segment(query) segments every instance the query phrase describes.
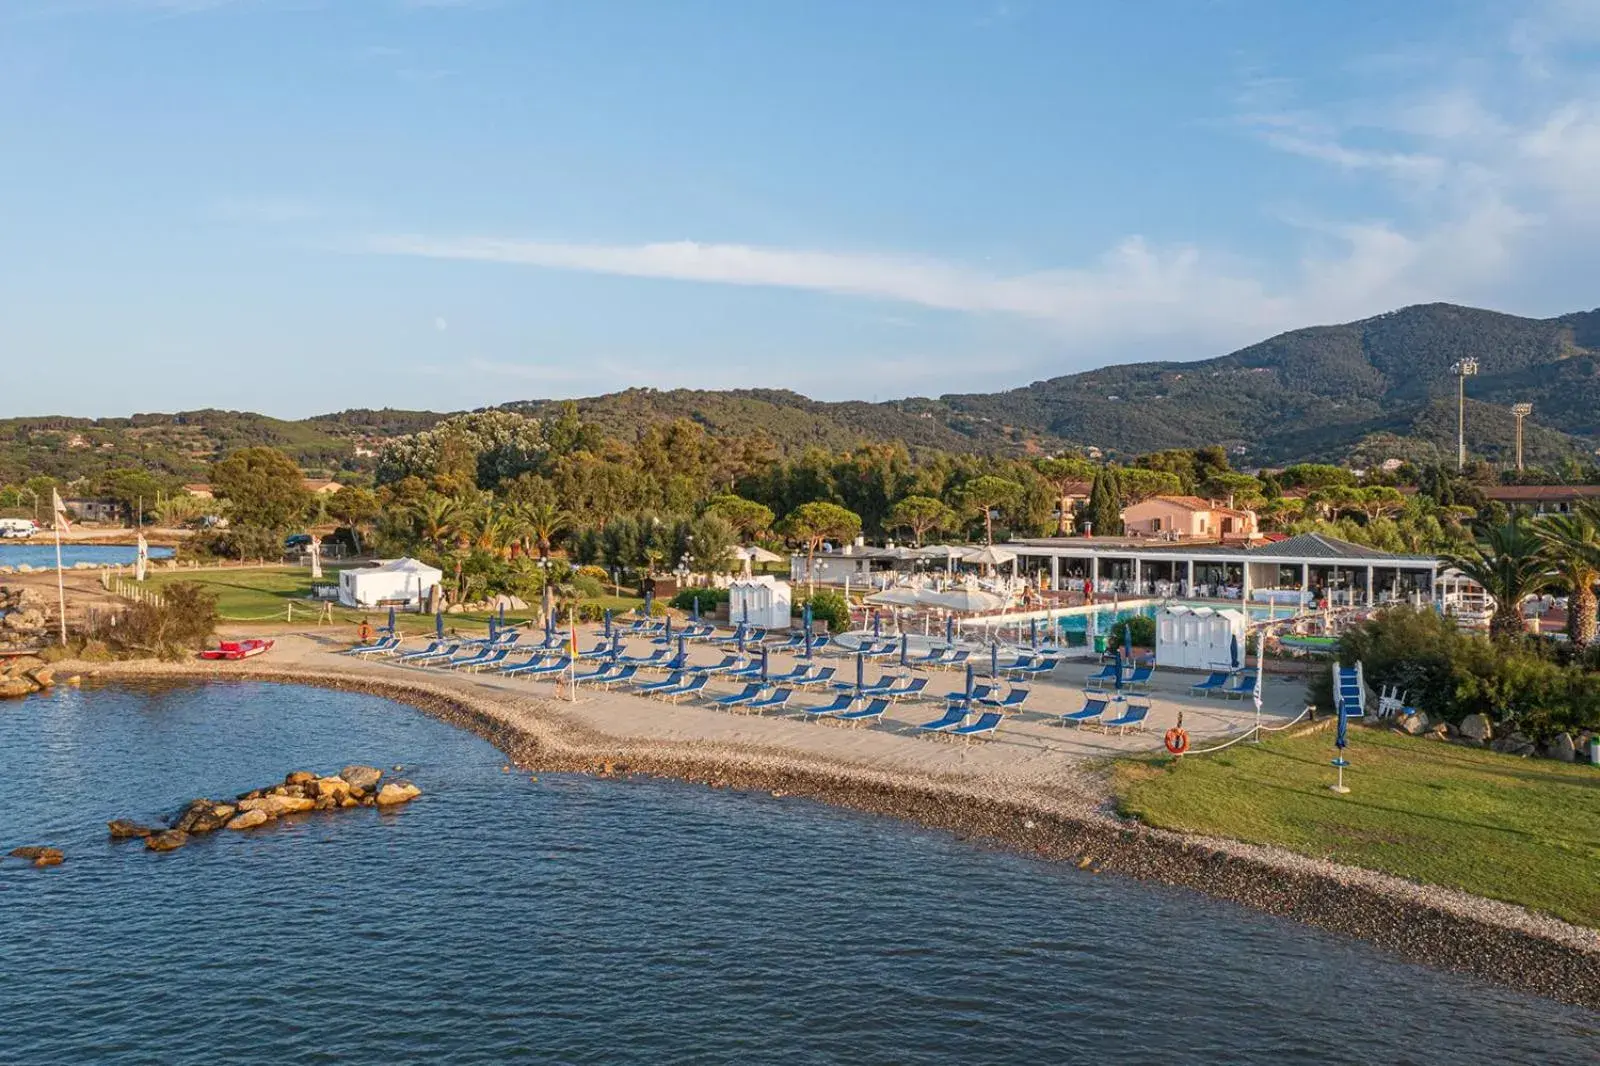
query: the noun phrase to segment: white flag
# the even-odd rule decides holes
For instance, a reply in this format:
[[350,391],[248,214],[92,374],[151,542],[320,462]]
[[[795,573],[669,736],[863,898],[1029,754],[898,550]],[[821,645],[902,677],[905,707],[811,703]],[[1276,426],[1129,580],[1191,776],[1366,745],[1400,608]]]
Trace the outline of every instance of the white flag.
[[52,496],[53,514],[57,529],[65,529],[70,528],[70,522],[67,517],[65,506],[57,490],[52,487]]

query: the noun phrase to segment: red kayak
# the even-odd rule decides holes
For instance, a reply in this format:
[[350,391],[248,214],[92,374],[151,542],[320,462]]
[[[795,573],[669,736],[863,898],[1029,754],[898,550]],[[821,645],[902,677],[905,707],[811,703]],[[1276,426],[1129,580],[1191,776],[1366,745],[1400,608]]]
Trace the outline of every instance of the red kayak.
[[272,649],[275,642],[271,639],[253,638],[239,641],[222,641],[217,648],[200,651],[200,657],[204,659],[236,661],[262,654]]

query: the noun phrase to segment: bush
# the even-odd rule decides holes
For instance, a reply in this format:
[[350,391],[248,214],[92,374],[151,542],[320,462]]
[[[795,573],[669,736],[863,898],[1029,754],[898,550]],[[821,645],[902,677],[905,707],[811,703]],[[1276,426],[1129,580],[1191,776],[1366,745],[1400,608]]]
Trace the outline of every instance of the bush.
[[1157,637],[1157,629],[1155,619],[1140,614],[1130,616],[1114,623],[1108,632],[1107,641],[1107,649],[1121,648],[1125,641],[1124,633],[1131,630],[1131,644],[1136,647],[1154,648]]
[[[1396,606],[1347,633],[1341,640],[1341,658],[1346,666],[1362,661],[1367,684],[1376,689],[1395,685],[1406,692],[1409,704],[1454,722],[1469,714],[1483,713],[1496,721],[1508,721],[1531,736],[1547,737],[1555,733],[1600,727],[1600,675],[1563,663],[1555,649],[1539,640],[1495,643],[1480,635],[1461,632],[1452,621],[1431,611]],[[1312,695],[1320,707],[1332,708],[1331,680],[1323,675],[1315,678]]]
[[802,617],[805,602],[811,604],[814,621],[824,621],[828,623],[830,633],[842,633],[850,628],[850,617],[847,601],[841,592],[829,590],[819,590],[793,602],[792,616],[797,618]]
[[691,611],[695,602],[699,604],[698,610],[702,615],[714,611],[718,605],[728,603],[730,596],[728,590],[712,588],[681,589],[671,599],[670,606],[681,611]]
[[190,582],[175,582],[162,590],[160,606],[151,600],[133,605],[114,626],[108,625],[94,636],[122,655],[176,660],[201,649],[213,634],[217,618],[216,598],[197,584]]

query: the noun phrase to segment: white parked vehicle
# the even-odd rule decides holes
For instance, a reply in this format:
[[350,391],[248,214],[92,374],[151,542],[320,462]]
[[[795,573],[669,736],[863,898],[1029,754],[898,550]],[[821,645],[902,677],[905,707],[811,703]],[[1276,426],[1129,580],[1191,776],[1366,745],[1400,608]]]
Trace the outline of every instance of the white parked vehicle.
[[32,519],[20,518],[0,518],[0,538],[9,539],[24,539],[32,537],[39,532],[39,527]]

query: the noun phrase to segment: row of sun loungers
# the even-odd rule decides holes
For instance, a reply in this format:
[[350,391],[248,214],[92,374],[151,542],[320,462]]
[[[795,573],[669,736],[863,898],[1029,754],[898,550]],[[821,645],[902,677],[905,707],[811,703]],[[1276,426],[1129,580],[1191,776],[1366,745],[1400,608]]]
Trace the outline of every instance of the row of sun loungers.
[[1254,693],[1254,676],[1244,672],[1238,674],[1222,671],[1214,671],[1204,680],[1193,685],[1190,690],[1192,695],[1208,696],[1218,694],[1230,699],[1242,699]]
[[1114,727],[1121,735],[1129,729],[1137,729],[1142,731],[1151,709],[1148,702],[1125,701],[1125,707],[1110,718],[1105,717],[1108,709],[1113,702],[1118,702],[1111,696],[1101,693],[1085,693],[1085,707],[1077,711],[1065,713],[1060,716],[1063,725],[1070,724],[1077,726],[1094,725],[1107,732]]

